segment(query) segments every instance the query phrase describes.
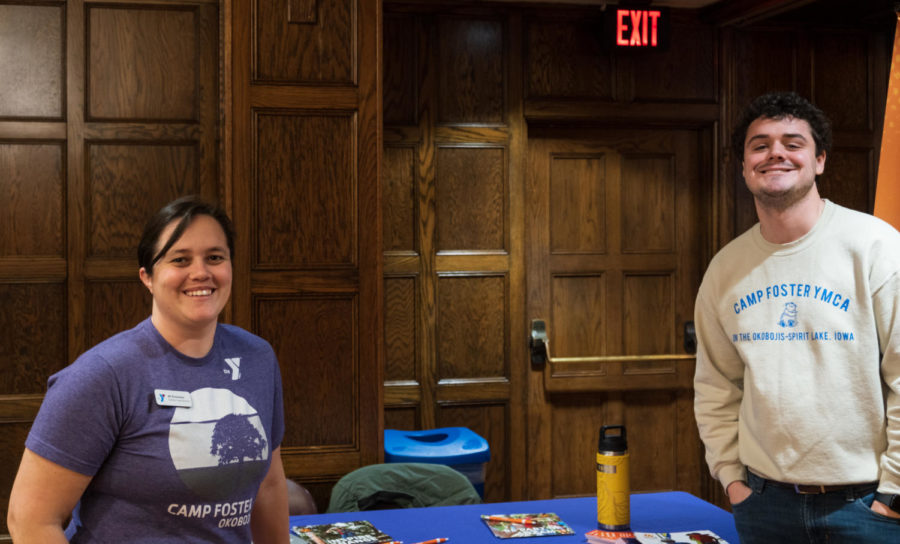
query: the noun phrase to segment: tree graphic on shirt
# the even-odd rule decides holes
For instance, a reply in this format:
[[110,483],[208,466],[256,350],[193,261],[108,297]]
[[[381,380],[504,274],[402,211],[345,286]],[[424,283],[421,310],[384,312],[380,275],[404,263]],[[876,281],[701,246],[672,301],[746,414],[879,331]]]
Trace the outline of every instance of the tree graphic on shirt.
[[225,416],[216,423],[212,436],[210,453],[218,457],[220,466],[236,462],[242,462],[246,460],[263,459],[263,452],[267,445],[266,440],[250,422],[248,416],[230,414]]

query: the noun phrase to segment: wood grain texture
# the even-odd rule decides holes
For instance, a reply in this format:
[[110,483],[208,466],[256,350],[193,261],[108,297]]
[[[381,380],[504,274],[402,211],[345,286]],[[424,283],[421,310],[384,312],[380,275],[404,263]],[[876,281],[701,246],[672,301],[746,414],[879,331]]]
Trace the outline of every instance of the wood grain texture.
[[256,41],[253,48],[255,55],[252,60],[252,80],[260,82],[282,82],[294,84],[320,82],[353,84],[357,82],[357,24],[358,0],[330,0],[318,2],[315,24],[297,24],[289,18],[288,4],[298,0],[277,0],[252,2],[253,20],[257,25],[252,34]]
[[610,293],[608,287],[608,281],[603,274],[585,274],[576,275],[554,275],[551,281],[550,290],[552,297],[550,343],[553,356],[579,356],[600,355],[609,353],[611,339],[607,338],[606,326],[609,315],[608,310]]
[[385,429],[414,430],[419,430],[419,423],[418,410],[414,407],[400,407],[393,406],[385,408]]
[[384,298],[385,328],[384,332],[385,344],[385,381],[418,381],[418,368],[417,359],[418,347],[416,326],[417,322],[417,309],[416,300],[417,284],[416,277],[385,277]]
[[350,112],[330,113],[279,113],[259,112],[256,117],[256,168],[254,174],[256,190],[253,197],[256,207],[254,217],[259,221],[255,228],[253,254],[256,265],[264,267],[355,266],[358,261],[357,203],[356,134],[356,115]]
[[621,191],[622,245],[621,251],[625,253],[672,252],[675,248],[675,192],[676,188],[674,156],[658,154],[628,154],[622,158],[622,178],[623,190]]
[[318,11],[318,0],[288,0],[288,19],[289,23],[302,24],[316,23]]
[[607,164],[605,155],[601,153],[593,156],[557,155],[551,159],[549,179],[550,211],[550,251],[557,254],[572,253],[605,253],[607,249],[606,203],[607,195]]
[[63,118],[65,101],[64,88],[64,7],[56,5],[23,5],[8,4],[0,6],[0,51],[9,52],[0,57],[0,118]]
[[870,181],[878,177],[874,167],[874,157],[878,153],[871,148],[853,148],[837,147],[827,157],[825,171],[817,184],[819,191],[822,196],[842,205],[866,213],[870,211],[870,202],[874,202],[874,192]]
[[622,56],[632,88],[629,93],[636,102],[684,102],[717,103],[717,71],[718,67],[714,28],[697,20],[695,15],[685,9],[684,13],[672,11],[671,38],[669,48],[664,51],[650,51],[631,56]]
[[65,192],[65,149],[58,143],[29,143],[0,143],[0,194],[5,195],[0,201],[0,256],[37,257],[48,256],[65,257]]
[[418,77],[417,65],[418,43],[414,17],[403,15],[386,15],[384,19],[384,75],[383,117],[385,126],[399,125],[412,126],[417,125]]
[[485,464],[484,493],[484,502],[502,501],[507,494],[511,475],[509,465],[506,461],[510,456],[508,437],[510,416],[508,403],[479,402],[470,404],[460,403],[448,403],[441,406],[437,413],[437,425],[441,427],[466,427],[487,440],[490,447],[491,459]]
[[870,131],[876,128],[872,125],[873,113],[873,102],[867,93],[872,77],[870,65],[859,61],[870,57],[871,36],[864,33],[854,32],[828,31],[813,34],[810,54],[812,61],[812,92],[817,106],[827,113],[835,131]]
[[0,306],[4,309],[0,314],[0,368],[0,395],[6,395],[44,392],[50,375],[66,366],[69,362],[67,354],[67,300],[65,286],[61,283],[0,283]]
[[508,306],[507,279],[503,276],[468,276],[447,275],[439,278],[437,289],[437,379],[482,377],[489,376],[508,376],[506,354],[508,346],[508,327],[507,318]]
[[86,314],[94,317],[87,322],[87,337],[90,344],[94,345],[119,332],[132,328],[145,319],[150,316],[152,300],[147,288],[136,278],[131,281],[113,281],[109,282],[91,281],[86,284]]
[[507,154],[505,149],[489,147],[458,147],[440,146],[436,159],[435,200],[436,211],[436,246],[438,251],[455,250],[501,250],[507,248]]
[[483,124],[504,124],[506,117],[506,88],[504,44],[504,26],[501,20],[452,18],[448,17],[439,20],[438,27],[439,99],[438,122],[450,124],[472,123]]
[[88,256],[93,257],[125,257],[133,259],[146,220],[166,203],[180,196],[201,193],[199,149],[193,142],[172,145],[136,142],[129,144],[110,144],[92,143],[87,145],[86,165],[88,194],[87,210]]
[[198,117],[198,63],[211,61],[199,58],[200,46],[197,42],[199,19],[196,10],[186,6],[147,7],[129,6],[87,6],[87,68],[88,78],[86,119],[127,119],[196,121]]
[[415,199],[416,182],[415,147],[411,146],[387,145],[384,149],[384,162],[382,211],[384,229],[383,238],[383,248],[385,252],[398,251],[414,252],[418,247],[415,234],[417,211]]
[[284,387],[285,419],[296,424],[287,426],[283,445],[288,448],[340,451],[359,451],[359,415],[360,365],[358,358],[358,312],[356,296],[350,295],[325,295],[291,296],[267,295],[255,297],[254,329],[271,343],[279,359]]
[[[31,424],[23,423],[5,424],[0,436],[0,466],[14,468],[19,466],[24,449],[24,442]],[[7,469],[0,471],[0,489],[5,490],[0,496],[0,507],[4,512],[8,512],[9,500],[9,491],[12,487],[16,471]],[[4,518],[1,530],[7,532],[6,522]]]
[[[675,291],[677,283],[672,274],[626,274],[623,283],[622,323],[624,353],[629,355],[666,354],[681,352],[675,345],[675,332],[681,324],[675,321]],[[674,373],[677,363],[672,361],[640,361],[625,363],[624,374]]]
[[554,97],[559,98],[589,98],[607,100],[614,98],[615,86],[613,57],[603,49],[597,28],[601,26],[598,21],[585,20],[557,19],[549,17],[527,18],[525,25],[525,47],[524,70],[526,98]]

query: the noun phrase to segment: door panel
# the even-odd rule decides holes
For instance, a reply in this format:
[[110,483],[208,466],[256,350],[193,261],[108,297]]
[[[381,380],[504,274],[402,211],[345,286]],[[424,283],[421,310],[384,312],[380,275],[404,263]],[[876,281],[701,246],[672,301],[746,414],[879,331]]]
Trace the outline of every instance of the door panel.
[[538,130],[531,131],[528,153],[527,199],[531,220],[527,227],[528,316],[546,321],[550,359],[546,363],[533,365],[529,380],[528,424],[530,465],[552,467],[529,480],[529,497],[580,495],[595,493],[593,458],[600,425],[626,424],[632,458],[632,490],[677,489],[700,493],[702,455],[692,414],[693,356],[682,352],[684,323],[692,319],[693,303],[700,277],[710,201],[706,194],[708,174],[700,167],[708,140],[703,130],[665,129]]

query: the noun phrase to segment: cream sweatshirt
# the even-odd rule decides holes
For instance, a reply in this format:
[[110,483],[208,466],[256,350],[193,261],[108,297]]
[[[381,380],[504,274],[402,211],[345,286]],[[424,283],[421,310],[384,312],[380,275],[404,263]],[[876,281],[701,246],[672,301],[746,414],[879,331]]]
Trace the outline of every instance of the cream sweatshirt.
[[884,221],[828,202],[814,228],[798,241],[774,245],[761,237],[759,223],[727,245],[713,258],[701,284],[694,311],[698,348],[695,382],[695,413],[711,473],[724,487],[736,480],[746,480],[745,467],[764,477],[788,483],[831,485],[880,481],[879,490],[888,493],[900,493],[900,234]]

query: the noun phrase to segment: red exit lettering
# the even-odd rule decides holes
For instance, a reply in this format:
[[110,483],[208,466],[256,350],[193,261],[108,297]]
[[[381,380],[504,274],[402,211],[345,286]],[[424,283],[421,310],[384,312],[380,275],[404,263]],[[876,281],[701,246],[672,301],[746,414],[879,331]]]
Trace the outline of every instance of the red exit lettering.
[[618,9],[616,15],[616,44],[619,46],[658,47],[658,21],[661,15],[660,10],[638,10]]

